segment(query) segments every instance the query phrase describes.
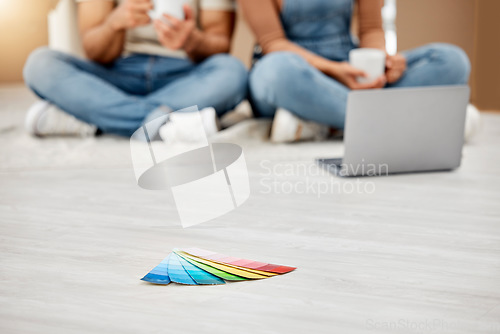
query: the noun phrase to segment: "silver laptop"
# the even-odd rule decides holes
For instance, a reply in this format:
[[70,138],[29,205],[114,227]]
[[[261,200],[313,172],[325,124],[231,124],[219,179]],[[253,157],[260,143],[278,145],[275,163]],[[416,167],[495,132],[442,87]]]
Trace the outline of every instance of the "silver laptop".
[[371,176],[414,172],[450,170],[460,167],[464,135],[465,117],[470,92],[468,86],[435,86],[429,87],[354,91],[349,94],[348,98],[344,136],[345,153],[343,159],[317,159],[317,163],[340,176]]

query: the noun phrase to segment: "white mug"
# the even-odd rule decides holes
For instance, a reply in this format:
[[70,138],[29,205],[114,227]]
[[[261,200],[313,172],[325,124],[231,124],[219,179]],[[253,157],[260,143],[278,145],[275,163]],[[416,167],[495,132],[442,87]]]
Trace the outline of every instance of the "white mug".
[[167,14],[172,16],[180,20],[184,20],[185,16],[183,6],[188,1],[184,0],[154,0],[154,9],[148,13],[152,19],[161,19],[163,14]]
[[384,51],[379,49],[365,48],[358,48],[350,51],[349,56],[349,61],[350,65],[365,72],[369,77],[358,77],[357,80],[360,83],[367,83],[373,81],[385,73],[385,67],[386,55]]

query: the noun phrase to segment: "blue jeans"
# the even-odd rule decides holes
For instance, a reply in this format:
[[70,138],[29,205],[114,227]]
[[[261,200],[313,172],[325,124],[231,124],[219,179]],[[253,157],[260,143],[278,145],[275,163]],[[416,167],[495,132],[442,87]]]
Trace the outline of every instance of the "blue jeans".
[[130,136],[146,121],[163,115],[166,108],[174,111],[195,105],[199,108],[214,107],[219,115],[233,108],[246,97],[248,73],[242,63],[232,56],[225,54],[214,55],[198,65],[187,59],[172,58],[139,54],[117,59],[112,65],[105,66],[45,48],[41,48],[34,51],[29,57],[24,68],[24,78],[28,86],[39,96],[79,119],[95,125],[103,132],[124,136]]
[[[278,107],[284,108],[304,119],[326,124],[339,129],[344,127],[347,97],[350,90],[344,85],[332,78],[327,76],[309,64],[301,57],[295,54],[287,52],[278,52],[267,55],[257,62],[250,74],[250,97],[256,114],[263,117],[272,117]],[[462,85],[467,83],[470,72],[470,64],[467,56],[464,51],[455,46],[447,44],[429,44],[403,53],[407,61],[407,70],[398,82],[385,86],[388,88],[445,85]]]

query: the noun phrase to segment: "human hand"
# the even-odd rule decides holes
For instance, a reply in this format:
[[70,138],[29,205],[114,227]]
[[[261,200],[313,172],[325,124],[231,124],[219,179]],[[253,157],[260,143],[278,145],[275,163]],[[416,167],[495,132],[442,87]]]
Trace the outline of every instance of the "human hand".
[[154,20],[154,27],[157,33],[160,43],[165,47],[174,50],[185,49],[187,44],[190,42],[193,35],[197,30],[195,16],[193,10],[189,5],[185,4],[183,8],[185,15],[185,20],[180,20],[168,14],[163,14],[163,18],[167,20],[168,23],[161,19]]
[[346,62],[331,62],[330,67],[326,74],[334,78],[349,88],[353,90],[364,89],[368,89],[383,88],[386,83],[386,79],[384,75],[381,76],[370,82],[366,83],[359,83],[357,80],[358,77],[368,77],[367,73],[352,66]]
[[386,55],[386,78],[389,83],[393,83],[397,81],[401,78],[405,71],[407,67],[406,63],[406,59],[403,55],[399,54],[393,55]]
[[109,24],[114,30],[118,30],[129,29],[149,24],[151,20],[148,14],[149,11],[153,9],[153,5],[150,0],[126,0],[118,6],[111,14],[108,19]]

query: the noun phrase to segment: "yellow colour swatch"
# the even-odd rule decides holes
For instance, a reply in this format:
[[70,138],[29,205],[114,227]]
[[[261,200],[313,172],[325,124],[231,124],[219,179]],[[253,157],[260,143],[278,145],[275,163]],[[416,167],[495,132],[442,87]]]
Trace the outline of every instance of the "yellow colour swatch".
[[193,260],[197,261],[215,268],[235,275],[251,279],[262,279],[267,278],[271,276],[275,276],[276,274],[264,272],[256,270],[246,269],[242,269],[238,267],[219,263],[217,262],[207,260],[202,258],[196,257],[182,251],[177,251],[180,255],[185,256]]

